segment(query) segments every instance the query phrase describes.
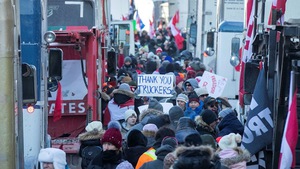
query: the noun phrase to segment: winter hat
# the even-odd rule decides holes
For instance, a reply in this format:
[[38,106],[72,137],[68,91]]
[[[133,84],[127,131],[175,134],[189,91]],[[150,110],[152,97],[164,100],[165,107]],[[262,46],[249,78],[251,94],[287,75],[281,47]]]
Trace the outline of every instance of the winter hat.
[[131,130],[128,134],[127,139],[127,146],[129,147],[142,146],[146,147],[147,145],[148,140],[147,139],[145,135],[139,130],[135,129]]
[[94,130],[98,130],[99,131],[103,130],[102,126],[102,122],[98,121],[93,121],[89,123],[88,124],[85,128],[86,131],[89,132]]
[[199,98],[197,94],[194,92],[193,92],[189,95],[188,99],[189,97],[189,102],[190,102],[194,101],[199,102]]
[[233,111],[231,108],[226,108],[222,110],[221,110],[218,115],[219,115],[219,117],[223,118],[227,115],[234,112]]
[[196,72],[193,70],[189,70],[187,73],[187,79],[194,78],[196,77]]
[[146,74],[151,74],[157,69],[157,65],[155,61],[148,61],[146,64]]
[[204,108],[206,108],[210,106],[211,105],[215,105],[216,103],[216,99],[212,97],[208,96],[208,97],[204,99]]
[[156,133],[155,138],[156,143],[157,142],[161,142],[166,136],[172,137],[175,137],[175,133],[172,129],[165,127],[160,128]]
[[226,135],[221,138],[218,144],[219,144],[219,146],[222,150],[229,149],[233,149],[237,147],[238,146],[237,144],[241,142],[241,135],[239,134],[231,133],[228,135]]
[[210,125],[212,123],[217,120],[217,118],[216,114],[212,111],[208,109],[204,110],[202,114],[201,113],[202,119],[206,124]]
[[124,63],[128,62],[132,63],[132,59],[128,56],[126,58],[125,56]]
[[170,124],[169,115],[165,114],[161,114],[163,115],[159,115],[153,118],[151,118],[147,121],[147,125],[149,123],[154,124],[156,125],[158,129],[167,124]]
[[171,63],[167,65],[166,68],[166,73],[173,72],[174,72],[174,65]]
[[115,128],[109,128],[104,134],[101,140],[101,142],[102,144],[106,142],[109,143],[114,144],[112,145],[116,146],[116,148],[120,149],[122,146],[122,136],[120,130],[119,130]]
[[158,47],[156,50],[156,53],[161,52],[162,52],[162,48]]
[[180,118],[184,116],[184,112],[183,112],[182,108],[181,108],[178,106],[173,106],[169,111],[169,115],[170,121],[177,124]]
[[202,95],[208,95],[209,94],[206,88],[198,88],[194,89],[194,90],[198,96],[199,97]]
[[65,169],[66,164],[67,166],[66,159],[66,154],[63,150],[55,148],[43,148],[45,149],[41,149],[39,154],[38,157],[38,161],[43,162],[49,162],[53,163],[54,168],[57,169]]
[[149,123],[145,125],[144,124],[142,131],[151,131],[156,133],[158,130],[157,126],[155,124]]
[[189,101],[188,96],[182,93],[178,95],[176,99],[177,100],[183,101],[183,102],[187,103]]
[[131,90],[130,86],[126,83],[122,83],[119,87],[119,88],[114,90],[113,93],[115,94],[119,94],[117,93],[122,94],[123,94],[128,96],[132,98],[134,97],[134,94]]
[[135,111],[131,109],[129,109],[125,111],[125,116],[124,114],[125,123],[129,117],[133,116],[137,117],[137,115]]
[[175,149],[178,145],[178,139],[177,141],[176,137],[172,137],[166,136],[167,137],[163,138],[161,145],[161,146],[166,145],[168,145]]
[[127,84],[132,81],[131,77],[129,76],[124,76],[121,80],[122,83],[127,83]]
[[121,90],[127,91],[131,91],[130,88],[130,86],[126,83],[124,83],[120,85],[118,89]]
[[202,145],[209,145],[214,149],[216,149],[216,142],[214,138],[211,134],[202,134],[201,137],[202,141]]
[[117,129],[121,131],[121,126],[119,122],[117,121],[110,121],[108,124],[107,128],[109,128],[107,129],[113,128]]
[[149,102],[148,110],[149,109],[153,109],[163,112],[163,106],[155,99],[151,99]]
[[198,133],[192,133],[188,135],[185,137],[184,145],[187,146],[200,146],[202,144],[202,140],[200,134]]
[[178,122],[177,129],[178,130],[186,128],[190,128],[195,129],[196,125],[195,123],[191,118],[187,117],[181,117]]

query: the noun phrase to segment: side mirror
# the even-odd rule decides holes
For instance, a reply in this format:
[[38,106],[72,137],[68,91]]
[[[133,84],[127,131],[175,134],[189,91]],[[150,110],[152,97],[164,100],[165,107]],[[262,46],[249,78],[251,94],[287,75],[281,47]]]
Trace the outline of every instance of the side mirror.
[[63,51],[60,49],[56,48],[54,49],[50,49],[49,54],[49,59],[48,57],[49,65],[49,76],[50,78],[54,78],[58,80],[59,82],[62,78],[62,67],[63,55]]
[[190,26],[190,31],[189,35],[190,33],[189,42],[195,47],[196,46],[197,38],[197,24],[196,23],[192,23]]
[[209,31],[208,33],[207,31],[207,38],[206,40],[207,44],[206,46],[207,48],[204,53],[205,53],[206,56],[210,56],[214,55],[215,52],[214,47],[214,33],[213,31]]
[[107,57],[107,67],[108,75],[112,75],[115,76],[117,71],[116,72],[117,68],[117,63],[116,52],[114,50],[110,50],[109,52],[108,50]]
[[240,42],[240,38],[236,37],[234,37],[233,39],[232,37],[231,44],[231,53],[230,64],[234,67],[238,66],[240,63],[239,54]]
[[23,104],[35,104],[37,100],[37,82],[36,67],[33,65],[28,64],[26,63],[22,63],[22,86],[23,100]]

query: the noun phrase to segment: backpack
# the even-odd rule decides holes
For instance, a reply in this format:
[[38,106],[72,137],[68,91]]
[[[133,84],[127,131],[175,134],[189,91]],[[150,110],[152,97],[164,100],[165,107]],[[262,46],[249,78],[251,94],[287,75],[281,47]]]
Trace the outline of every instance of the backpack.
[[83,149],[81,153],[82,160],[81,165],[83,169],[87,168],[89,164],[92,160],[93,159],[99,154],[102,152],[102,148],[99,146],[87,146],[84,148]]

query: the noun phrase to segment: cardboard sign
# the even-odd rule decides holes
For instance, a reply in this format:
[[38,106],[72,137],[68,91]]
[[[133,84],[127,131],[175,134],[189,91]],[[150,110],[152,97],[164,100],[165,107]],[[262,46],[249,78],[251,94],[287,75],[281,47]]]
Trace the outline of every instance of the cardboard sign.
[[169,75],[151,74],[145,74],[143,75],[139,75],[137,80],[137,84],[138,84],[137,88],[139,91],[139,96],[159,97],[170,97],[172,96],[173,86],[173,79],[174,81],[173,75]]
[[225,87],[227,82],[227,78],[211,73],[207,71],[205,71],[203,75],[199,84],[199,87],[202,88],[202,87],[207,89],[210,96],[214,97],[215,98],[221,96]]

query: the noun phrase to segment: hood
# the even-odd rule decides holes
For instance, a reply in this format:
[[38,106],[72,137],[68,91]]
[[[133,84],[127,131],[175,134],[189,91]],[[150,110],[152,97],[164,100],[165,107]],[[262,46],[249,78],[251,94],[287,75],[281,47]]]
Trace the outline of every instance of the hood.
[[184,82],[182,86],[185,92],[186,90],[186,83],[190,83],[192,85],[193,89],[200,87],[198,85],[198,84],[197,80],[193,78],[189,78],[191,79],[188,79]]
[[202,116],[199,116],[199,115],[195,117],[195,122],[197,126],[201,126],[205,128],[206,127],[212,128],[208,125],[208,124],[203,121]]
[[109,101],[111,98],[107,93],[103,92],[101,92],[101,98],[106,101]]
[[132,91],[128,91],[120,89],[115,89],[113,92],[114,94],[119,93],[117,94],[122,94],[128,96],[132,98],[134,98],[134,93]]
[[139,117],[139,120],[141,123],[146,116],[155,115],[159,115],[164,113],[161,111],[160,111],[153,109],[148,109],[146,110],[141,113]]
[[99,139],[99,142],[102,137],[104,133],[104,130],[101,131],[93,130],[92,131],[83,133],[78,136],[79,141],[83,141],[95,139]]
[[[221,163],[226,166],[228,167],[237,163],[242,162],[247,162],[249,161],[251,156],[249,152],[247,150],[243,149],[242,149],[239,147],[233,150],[223,150],[219,152],[219,156],[221,157]],[[222,158],[228,154],[230,154],[230,151],[234,151],[238,153],[236,154],[238,155]]]
[[155,153],[156,154],[158,159],[163,161],[165,157],[168,153],[170,153],[174,151],[174,148],[172,146],[168,145],[163,145],[157,149]]
[[[205,146],[201,145],[203,146],[190,146],[192,147],[181,146],[177,148],[176,148],[175,152],[177,157],[182,156],[187,156],[192,155],[194,157],[204,154],[205,154],[211,159],[212,159],[214,154],[213,152],[214,152],[212,148],[210,147],[212,146]],[[193,154],[189,153],[187,152],[194,152]],[[204,152],[206,153],[203,153]]]

